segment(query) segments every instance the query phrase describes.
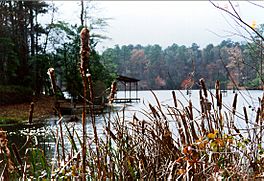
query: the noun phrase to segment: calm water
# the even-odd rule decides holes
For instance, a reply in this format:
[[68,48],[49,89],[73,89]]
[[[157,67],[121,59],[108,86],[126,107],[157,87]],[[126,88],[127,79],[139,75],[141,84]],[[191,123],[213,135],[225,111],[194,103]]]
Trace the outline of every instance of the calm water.
[[[38,144],[47,151],[54,151],[54,144],[55,142],[54,137],[58,128],[57,124],[58,118],[54,117],[48,119],[44,122],[38,123],[33,126],[25,125],[8,126],[3,128],[4,130],[8,131],[8,135],[9,143],[15,142],[19,148],[26,142],[27,136],[30,134],[33,142]],[[139,103],[123,104],[114,104],[113,106],[114,110],[122,112],[123,107],[125,107],[125,114],[126,120],[130,121],[134,114],[139,118],[144,118],[144,114],[141,113],[145,111],[149,112],[149,103],[154,106],[157,105],[155,98],[151,91],[139,91],[137,96],[141,99]],[[247,109],[249,119],[255,120],[254,116],[257,108],[259,107],[259,103],[258,99],[262,97],[263,91],[257,90],[253,90],[249,91],[242,91],[238,92],[238,98],[237,111],[242,113],[244,105]],[[192,90],[188,95],[186,89],[181,91],[176,91],[176,96],[179,102],[178,106],[187,106],[190,99],[194,107],[198,110],[200,110],[199,99],[199,90]],[[165,113],[168,106],[173,106],[174,104],[171,90],[160,90],[154,92],[163,108]],[[99,135],[103,136],[104,132],[104,122],[109,119],[109,115],[105,114],[96,117],[96,124]],[[80,137],[83,133],[81,132],[82,128],[81,121],[75,122],[67,122],[68,116],[65,116],[64,123],[67,124],[71,132],[75,130]],[[224,110],[228,109],[232,110],[232,105],[235,93],[231,90],[226,92],[228,93],[223,97],[223,102],[225,105]],[[93,137],[93,132],[91,123],[89,117],[87,120],[87,132],[89,137]],[[235,122],[239,127],[244,127],[244,122],[240,120],[237,116]],[[124,92],[119,91],[117,95],[118,98],[125,98]],[[63,125],[63,131],[66,135],[67,130]],[[132,92],[131,96],[134,97],[136,96],[135,92]],[[194,110],[194,114],[198,116],[198,111]],[[211,102],[211,97],[210,93],[208,98]],[[212,94],[216,94],[214,90],[212,90]],[[68,142],[66,140],[66,145],[70,146]],[[126,95],[128,98],[129,94]],[[116,116],[116,114],[111,116]],[[240,115],[243,117],[243,114]]]
[[[248,91],[242,90],[244,91],[235,91],[238,93],[237,106],[237,111],[243,115],[243,107],[245,106],[248,112],[249,118],[253,118],[254,114],[259,106],[259,98],[262,98],[263,91],[259,90],[252,90]],[[137,116],[142,117],[142,115],[137,111],[142,110],[149,110],[149,103],[153,105],[158,105],[152,92],[148,91],[139,91],[137,96],[141,99],[140,103],[134,103],[126,105],[127,107],[127,116],[132,117],[135,112],[137,112]],[[198,111],[195,111],[195,109],[200,110],[199,95],[199,90],[193,90],[189,93],[185,90],[179,91],[175,91],[178,102],[178,106],[187,106],[190,99],[191,100],[194,108],[194,113],[198,114]],[[174,106],[172,95],[172,90],[157,90],[159,91],[154,91],[154,93],[158,99],[161,105],[165,108],[169,106]],[[224,94],[222,99],[224,104],[223,111],[232,110],[232,106],[234,98],[234,94],[232,90],[228,90],[226,94]],[[208,100],[212,102],[212,96],[215,103],[215,98],[208,93]],[[124,92],[119,92],[117,96],[124,97]],[[215,96],[215,89],[210,92]],[[134,94],[131,95],[134,96]]]

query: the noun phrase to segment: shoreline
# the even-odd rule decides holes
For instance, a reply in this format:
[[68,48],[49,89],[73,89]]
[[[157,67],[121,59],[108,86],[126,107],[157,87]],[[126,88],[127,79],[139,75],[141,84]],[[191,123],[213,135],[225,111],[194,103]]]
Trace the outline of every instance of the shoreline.
[[[31,102],[27,102],[25,103],[16,104],[8,105],[1,105],[0,108],[0,124],[17,123],[29,121],[28,120]],[[34,103],[33,122],[37,120],[43,120],[49,117],[54,116],[54,112],[53,108],[54,102],[54,98],[50,96],[42,95],[39,97],[34,97],[32,101]]]

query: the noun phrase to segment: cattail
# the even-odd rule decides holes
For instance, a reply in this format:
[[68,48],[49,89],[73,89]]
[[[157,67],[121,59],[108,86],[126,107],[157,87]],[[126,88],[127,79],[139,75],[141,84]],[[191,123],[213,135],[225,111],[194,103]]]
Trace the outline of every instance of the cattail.
[[236,111],[237,99],[238,94],[236,92],[235,95],[233,102],[232,108],[232,112],[234,115]]
[[256,118],[255,122],[258,124],[259,124],[260,110],[260,108],[258,108],[257,111]]
[[239,136],[239,137],[243,139],[243,137],[240,132],[238,128],[237,127],[233,125],[233,128]]
[[190,116],[190,120],[193,120],[193,108],[191,100],[189,100],[189,110]]
[[[89,35],[89,31],[87,28],[83,28],[80,33],[81,46],[80,53],[81,57],[80,72],[82,77],[83,83],[83,98],[84,96],[83,102],[82,121],[83,140],[82,147],[82,180],[85,180],[86,164],[86,149],[87,151],[86,144],[86,98],[87,82],[86,78],[87,66],[89,59],[90,51],[89,44],[89,40],[90,36]],[[90,78],[88,76],[88,82],[91,78],[91,75]]]
[[193,108],[191,100],[189,102],[189,110],[186,106],[186,110],[188,110],[188,111],[190,122],[189,122],[193,138],[195,139],[193,140],[198,140],[198,137],[195,131],[194,123],[193,120],[194,122],[193,115]]
[[221,100],[220,95],[220,84],[219,80],[216,80],[215,88],[216,90],[216,94],[217,104],[217,108],[218,106],[220,110],[221,105],[221,101],[220,98]]
[[157,117],[160,118],[160,116],[155,108],[150,104],[149,105],[149,106],[154,117],[157,119]]
[[174,103],[175,108],[177,108],[177,101],[175,91],[172,91],[172,92]]
[[248,124],[248,117],[246,109],[246,107],[243,107],[243,110],[246,124]]
[[81,61],[80,68],[84,71],[84,75],[86,75],[87,70],[87,66],[89,62],[90,51],[89,42],[90,35],[89,34],[89,30],[87,28],[83,28],[80,33],[81,45],[80,53],[81,57]]
[[202,79],[204,78],[200,79],[200,84],[201,82],[202,89],[204,93],[205,98],[207,98],[207,91],[204,79]]
[[184,127],[186,138],[185,143],[190,144],[191,144],[192,141],[191,140],[188,127],[187,122],[185,116],[186,115],[180,114],[181,120]]
[[219,107],[220,112],[222,109],[222,93],[220,91],[219,104],[220,102]]
[[56,88],[55,73],[54,68],[49,68],[47,74],[49,75],[51,82],[52,89],[54,94],[56,94]]
[[113,82],[112,82],[110,95],[109,96],[109,103],[112,104],[114,99],[114,97],[117,92],[117,82],[115,81]]

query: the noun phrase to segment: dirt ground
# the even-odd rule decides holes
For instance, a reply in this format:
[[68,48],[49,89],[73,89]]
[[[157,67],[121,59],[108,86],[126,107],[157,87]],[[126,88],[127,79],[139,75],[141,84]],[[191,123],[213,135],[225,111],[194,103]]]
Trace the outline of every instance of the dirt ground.
[[[30,107],[30,102],[27,103],[17,104],[0,106],[0,119],[5,120],[10,120],[23,121],[28,120]],[[41,119],[49,117],[53,115],[54,115],[53,107],[54,101],[54,97],[46,96],[43,95],[38,98],[33,98],[34,105],[33,120],[36,119]]]

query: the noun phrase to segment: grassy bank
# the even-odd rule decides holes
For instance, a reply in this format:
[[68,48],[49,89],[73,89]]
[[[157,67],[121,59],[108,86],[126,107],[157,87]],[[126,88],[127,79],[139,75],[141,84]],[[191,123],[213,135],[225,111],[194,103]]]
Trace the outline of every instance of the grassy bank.
[[[28,102],[21,103],[17,103],[4,105],[0,105],[0,123],[11,123],[24,121],[28,120],[30,105],[30,101],[26,101]],[[33,98],[30,100],[34,102],[34,110],[33,119],[41,119],[49,117],[55,113],[52,112],[54,112],[52,108],[54,103],[53,100],[54,100],[52,97],[43,95],[37,98]]]

